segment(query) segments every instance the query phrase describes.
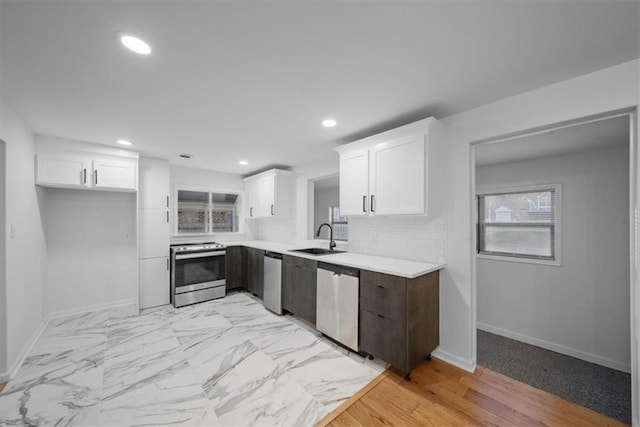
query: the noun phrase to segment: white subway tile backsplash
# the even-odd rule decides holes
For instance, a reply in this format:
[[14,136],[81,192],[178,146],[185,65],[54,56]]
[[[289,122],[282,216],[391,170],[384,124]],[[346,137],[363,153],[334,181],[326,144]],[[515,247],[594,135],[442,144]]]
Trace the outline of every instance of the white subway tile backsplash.
[[262,219],[259,219],[259,229],[257,235],[259,240],[264,240],[281,243],[294,243],[296,240],[296,223],[295,219],[287,219],[266,218]]
[[426,262],[446,263],[446,224],[441,221],[429,220],[423,217],[350,217],[349,222],[349,240],[347,250],[354,252]]
[[[391,217],[349,217],[349,240],[346,247],[347,251],[359,253],[425,262],[440,263],[446,263],[446,224],[441,220],[429,220],[423,217],[403,216]],[[296,243],[296,219],[285,219],[265,218],[253,222],[250,228],[257,239],[283,243]]]

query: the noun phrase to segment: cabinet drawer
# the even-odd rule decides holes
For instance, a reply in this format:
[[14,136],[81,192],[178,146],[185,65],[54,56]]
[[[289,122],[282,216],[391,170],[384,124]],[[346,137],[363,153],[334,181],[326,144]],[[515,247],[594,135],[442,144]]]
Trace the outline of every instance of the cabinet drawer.
[[404,323],[406,316],[406,280],[401,277],[367,271],[361,271],[360,280],[360,309],[365,310],[391,318],[395,319]]
[[286,264],[294,265],[298,267],[308,268],[312,269],[317,268],[317,262],[318,261],[299,257],[287,255],[283,255],[283,263]]
[[406,364],[406,333],[404,323],[366,310],[360,310],[359,315],[359,350],[363,351],[381,359],[395,366],[403,368]]

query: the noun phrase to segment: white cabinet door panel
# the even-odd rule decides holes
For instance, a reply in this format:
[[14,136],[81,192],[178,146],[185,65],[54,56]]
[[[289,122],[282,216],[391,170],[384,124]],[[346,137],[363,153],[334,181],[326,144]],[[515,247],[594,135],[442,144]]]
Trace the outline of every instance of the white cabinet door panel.
[[141,158],[139,162],[140,173],[139,176],[139,198],[140,208],[145,209],[154,209],[169,208],[170,174],[170,170],[169,161],[163,160]]
[[425,214],[425,134],[420,134],[383,144],[378,145],[371,149],[371,164],[370,187],[372,203],[371,210],[376,214]]
[[93,160],[93,182],[94,188],[101,189],[127,190],[136,191],[136,168],[134,164],[126,162],[121,162],[113,160]]
[[259,178],[259,179],[255,181],[255,188],[254,200],[256,201],[254,209],[254,216],[259,218],[275,216],[276,203],[275,198],[275,183],[276,175]]
[[168,267],[169,257],[153,258],[140,260],[140,309],[142,309],[169,304],[170,300],[169,296],[170,292],[169,271]]
[[342,216],[351,215],[366,215],[369,210],[369,155],[368,150],[362,151],[341,156],[340,161],[340,211]]
[[36,184],[47,186],[74,187],[81,188],[86,188],[89,177],[87,177],[87,170],[88,162],[82,158],[70,156],[61,157],[42,155],[38,155],[36,163]]
[[168,209],[140,209],[140,258],[169,257],[170,232],[168,218]]

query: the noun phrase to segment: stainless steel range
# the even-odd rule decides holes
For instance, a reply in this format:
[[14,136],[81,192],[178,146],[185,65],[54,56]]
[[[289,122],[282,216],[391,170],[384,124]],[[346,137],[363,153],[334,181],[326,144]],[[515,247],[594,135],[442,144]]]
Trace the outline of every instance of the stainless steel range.
[[214,242],[206,243],[171,245],[171,302],[175,308],[223,297],[226,293],[225,263],[226,249],[224,245]]

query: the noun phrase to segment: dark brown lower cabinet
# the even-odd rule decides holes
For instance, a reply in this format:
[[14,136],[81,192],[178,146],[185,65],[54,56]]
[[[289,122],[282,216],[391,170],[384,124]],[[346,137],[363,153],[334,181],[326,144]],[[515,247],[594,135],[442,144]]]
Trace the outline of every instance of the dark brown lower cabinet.
[[226,260],[225,264],[226,282],[226,291],[245,287],[245,257],[243,253],[246,248],[239,246],[231,246],[226,248]]
[[316,321],[316,301],[317,279],[317,261],[307,259],[293,256],[283,255],[282,274],[282,308],[314,324]]
[[422,362],[439,344],[439,275],[438,271],[411,279],[368,271],[361,270],[360,279],[359,340],[359,350],[381,359],[402,370],[408,376],[413,368]]
[[246,270],[245,270],[247,286],[248,291],[262,299],[263,298],[264,282],[264,257],[265,251],[263,250],[246,247]]

